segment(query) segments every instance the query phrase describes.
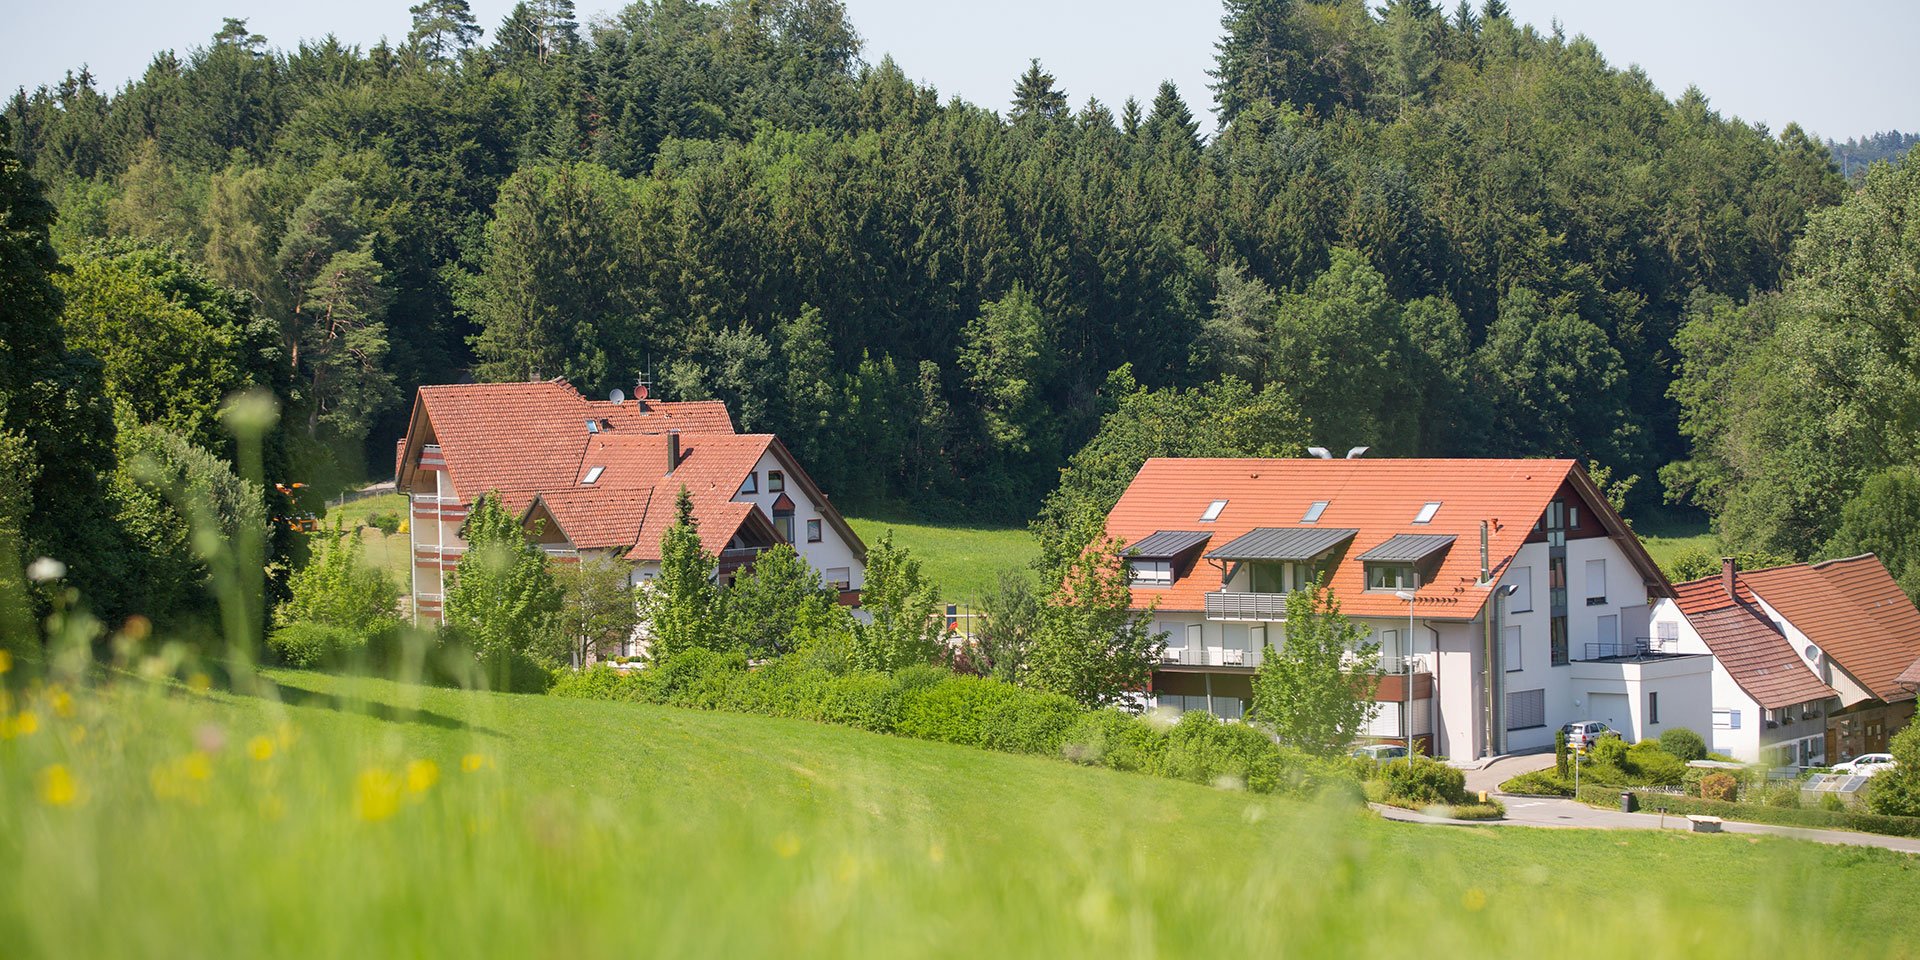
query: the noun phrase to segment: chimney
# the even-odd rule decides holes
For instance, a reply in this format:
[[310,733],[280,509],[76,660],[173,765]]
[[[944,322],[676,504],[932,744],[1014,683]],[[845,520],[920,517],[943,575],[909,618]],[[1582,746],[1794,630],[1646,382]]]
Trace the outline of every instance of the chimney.
[[1723,589],[1729,599],[1737,599],[1736,586],[1735,587],[1737,565],[1735,557],[1722,557],[1721,577]]
[[1490,534],[1488,521],[1482,520],[1480,524],[1480,561],[1479,584],[1488,584],[1491,580],[1490,551],[1489,538]]
[[676,430],[668,430],[666,444],[667,468],[666,475],[671,475],[677,468],[682,459],[680,431]]

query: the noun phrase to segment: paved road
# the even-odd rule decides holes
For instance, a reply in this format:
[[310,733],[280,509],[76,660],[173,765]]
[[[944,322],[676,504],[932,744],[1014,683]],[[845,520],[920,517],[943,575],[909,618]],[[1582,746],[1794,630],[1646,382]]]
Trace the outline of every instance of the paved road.
[[[1631,814],[1594,807],[1568,800],[1500,796],[1507,809],[1507,820],[1483,822],[1447,820],[1397,808],[1374,805],[1374,809],[1389,819],[1407,822],[1433,824],[1517,826],[1551,828],[1691,830],[1690,823],[1684,816],[1639,813]],[[1771,835],[1831,844],[1875,847],[1920,855],[1920,839],[1886,836],[1848,831],[1809,829],[1728,821],[1723,824],[1724,832],[1732,834]]]

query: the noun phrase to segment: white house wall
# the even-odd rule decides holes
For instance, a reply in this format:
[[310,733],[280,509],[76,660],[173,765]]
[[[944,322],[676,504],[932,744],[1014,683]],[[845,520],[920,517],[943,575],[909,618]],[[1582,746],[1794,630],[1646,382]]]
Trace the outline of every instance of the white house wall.
[[[848,570],[852,589],[862,589],[864,582],[864,567],[857,559],[851,546],[824,517],[819,508],[793,476],[794,470],[781,462],[770,447],[755,466],[757,492],[752,494],[737,493],[734,500],[756,503],[769,518],[773,518],[774,504],[783,493],[794,502],[793,546],[798,554],[825,576],[829,570],[844,568]],[[785,477],[785,489],[781,492],[769,492],[767,476],[769,471],[781,471]],[[820,521],[822,538],[819,542],[807,543],[806,528],[809,519]]]

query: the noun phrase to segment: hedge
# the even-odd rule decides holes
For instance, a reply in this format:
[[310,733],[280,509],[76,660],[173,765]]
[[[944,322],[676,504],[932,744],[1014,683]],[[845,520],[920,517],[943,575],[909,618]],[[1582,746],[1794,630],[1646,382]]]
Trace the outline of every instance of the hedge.
[[872,671],[837,673],[792,657],[750,667],[743,655],[694,650],[677,655],[661,667],[623,672],[603,664],[561,677],[549,693],[577,698],[639,702],[810,720],[915,738],[1014,753],[1062,757],[1076,763],[1208,784],[1242,786],[1252,791],[1306,797],[1332,791],[1356,804],[1361,799],[1358,778],[1343,761],[1319,759],[1282,747],[1251,725],[1224,723],[1205,713],[1189,712],[1172,725],[1114,710],[1084,710],[1068,698],[984,678],[959,676],[938,667],[912,667],[890,675]]
[[[1818,829],[1840,829],[1902,837],[1920,837],[1920,818],[1892,816],[1855,811],[1835,811],[1817,808],[1792,808],[1750,803],[1716,801],[1671,794],[1635,794],[1642,812],[1650,812],[1657,806],[1674,815],[1709,815],[1735,821]],[[1619,791],[1589,790],[1583,786],[1579,800],[1604,806],[1617,806]]]

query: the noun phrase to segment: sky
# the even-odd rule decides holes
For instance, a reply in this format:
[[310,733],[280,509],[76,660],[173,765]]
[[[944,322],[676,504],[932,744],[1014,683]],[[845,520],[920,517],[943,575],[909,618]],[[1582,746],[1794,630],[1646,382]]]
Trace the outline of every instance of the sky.
[[[1790,121],[1835,140],[1888,129],[1920,131],[1920,59],[1911,49],[1920,32],[1920,4],[1909,0],[1868,0],[1822,10],[1804,0],[1508,0],[1516,18],[1547,31],[1557,17],[1568,35],[1587,34],[1615,66],[1638,64],[1669,98],[1697,85],[1719,111],[1778,130]],[[1172,79],[1198,114],[1213,106],[1207,84],[1221,12],[1220,0],[979,0],[933,3],[910,0],[844,0],[871,62],[891,53],[909,75],[951,95],[1004,111],[1015,78],[1037,56],[1077,107],[1092,95],[1116,110],[1129,95],[1149,103],[1161,79]],[[334,0],[321,4],[236,0],[8,1],[0,41],[0,90],[54,82],[68,69],[87,63],[103,87],[113,87],[139,75],[154,52],[203,44],[218,28],[223,16],[240,15],[278,47],[333,32],[349,43],[369,44],[384,36],[400,40],[409,28],[408,0]],[[514,0],[471,0],[477,16],[490,31]],[[617,3],[579,0],[582,19],[612,11]]]

